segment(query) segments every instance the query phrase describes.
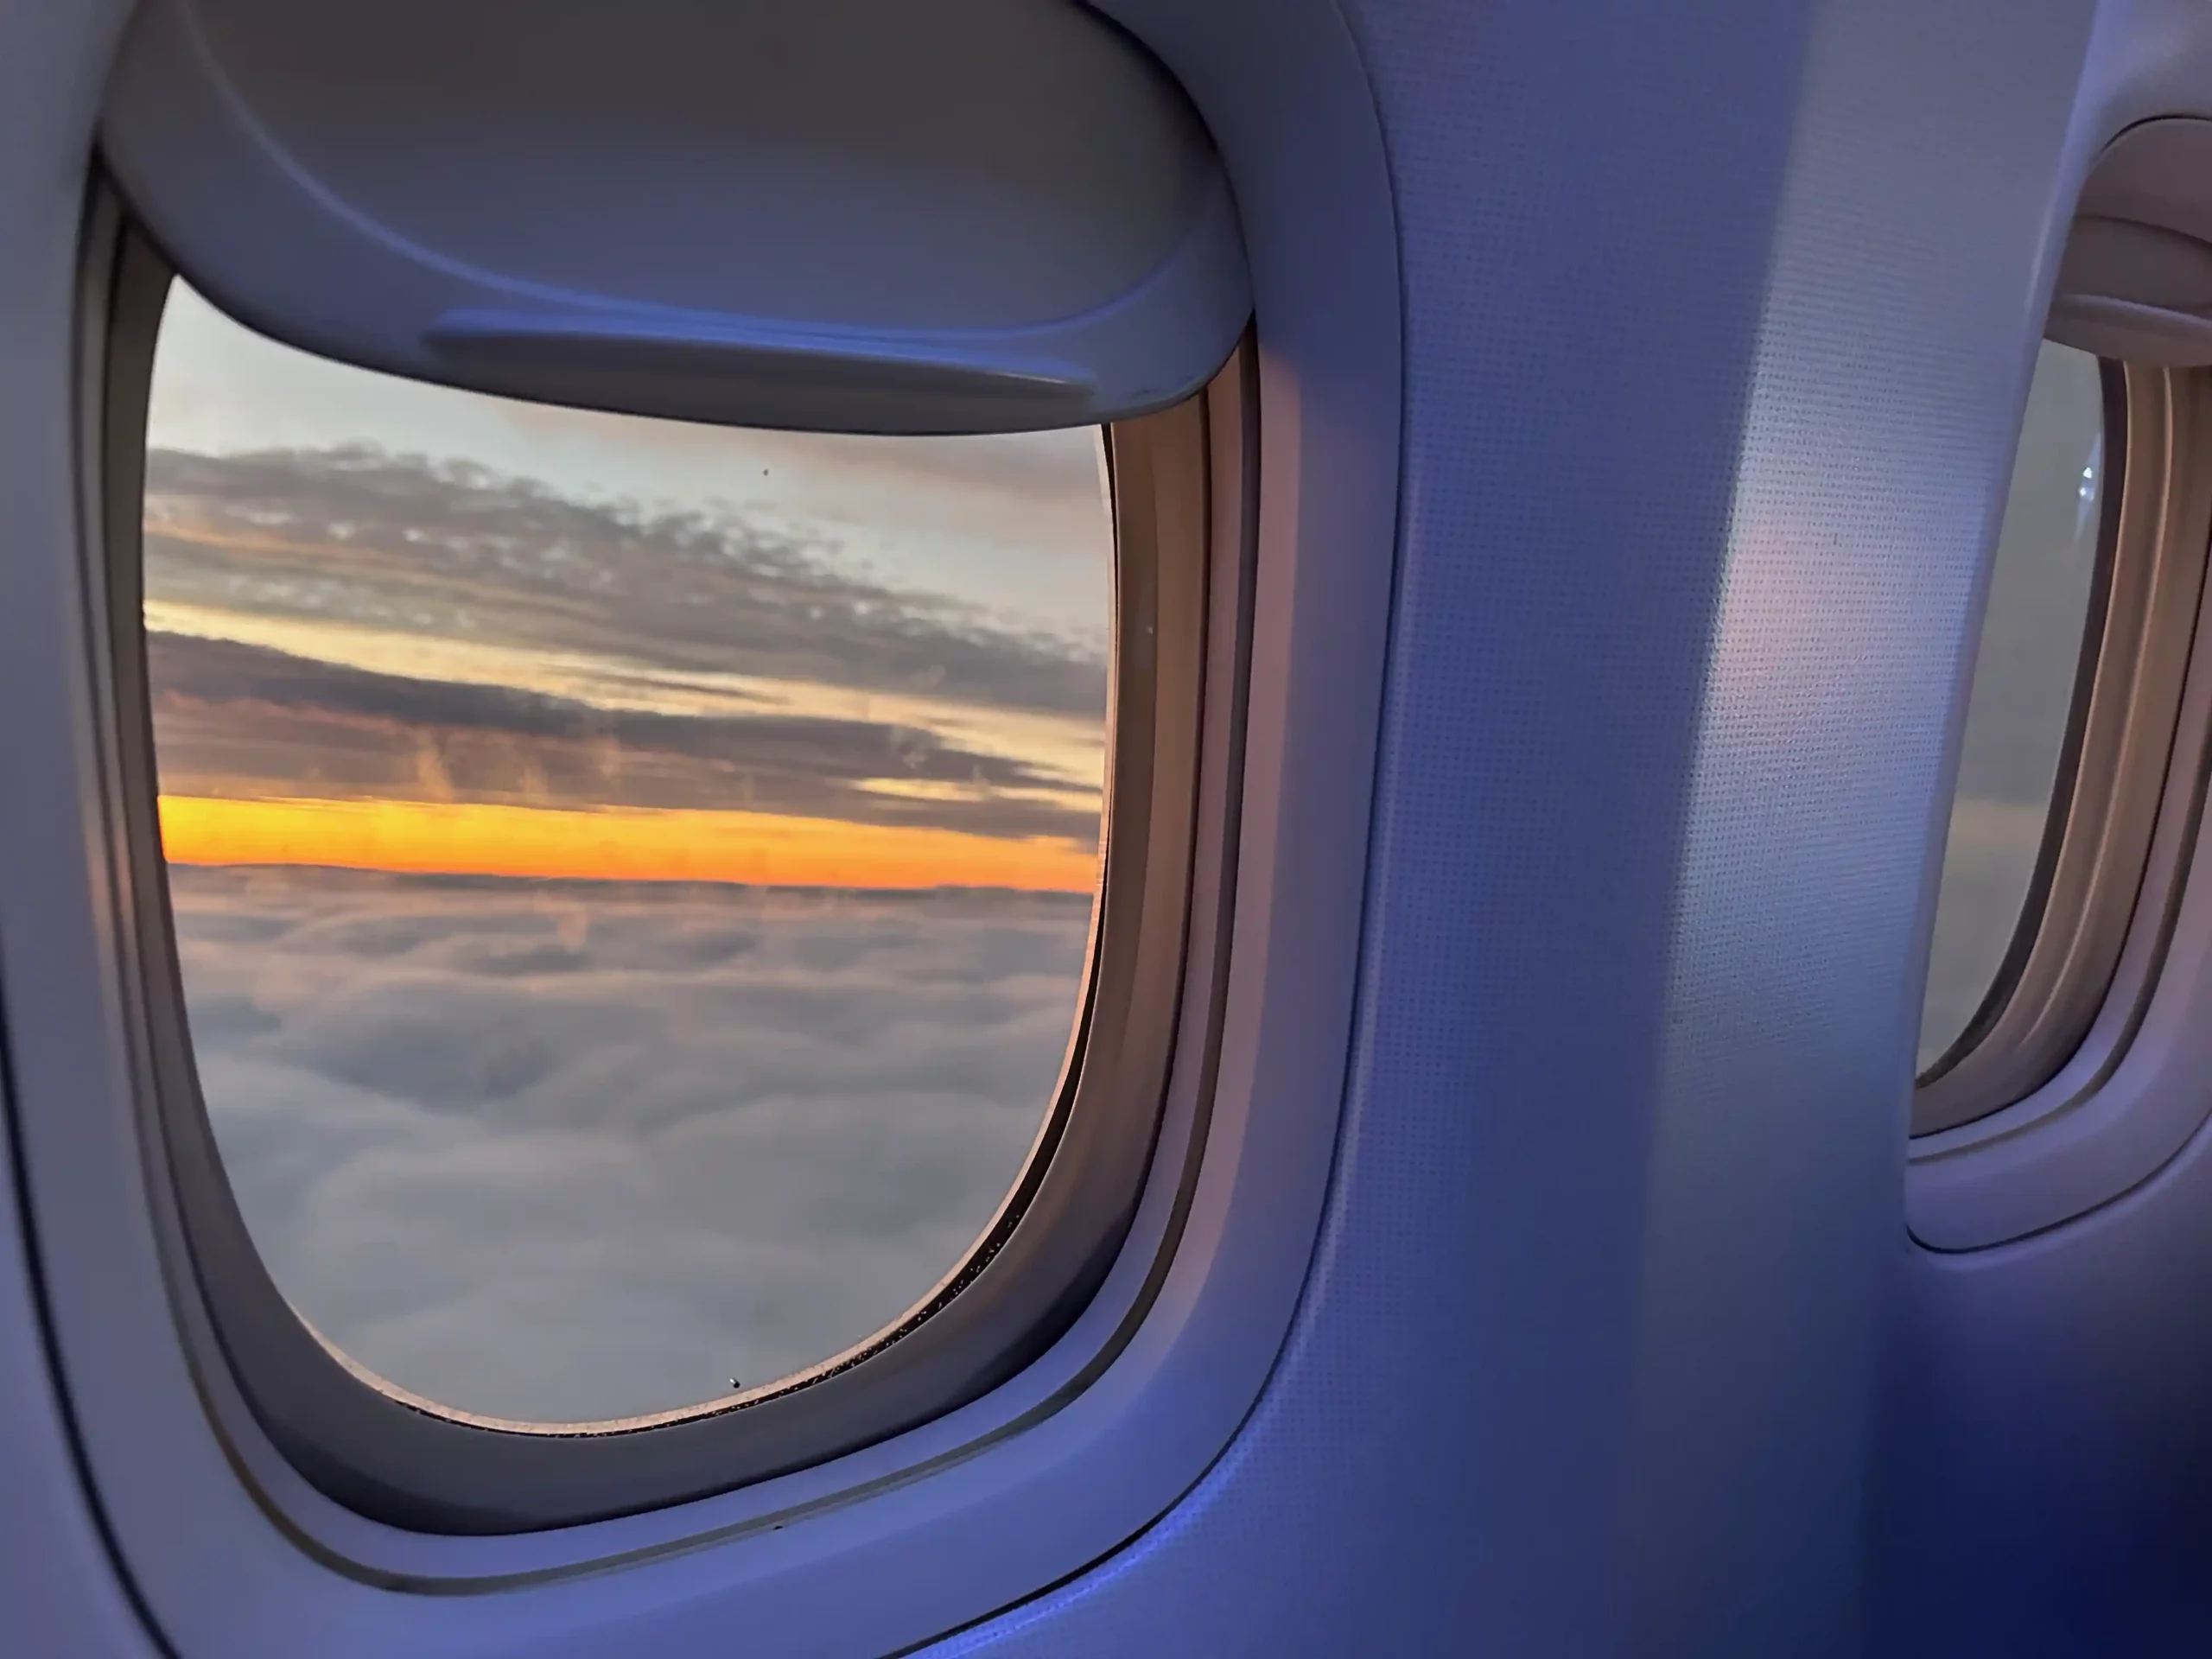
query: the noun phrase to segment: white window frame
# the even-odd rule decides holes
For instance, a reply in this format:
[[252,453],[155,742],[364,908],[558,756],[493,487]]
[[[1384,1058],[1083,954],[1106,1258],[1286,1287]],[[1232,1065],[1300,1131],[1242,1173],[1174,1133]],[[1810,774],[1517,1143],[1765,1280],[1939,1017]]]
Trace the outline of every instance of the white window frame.
[[[981,1397],[1057,1339],[1087,1301],[1123,1243],[1153,1154],[1183,986],[1207,601],[1210,424],[1243,425],[1249,362],[1243,353],[1198,398],[1107,429],[1116,547],[1103,866],[1068,1065],[1053,1089],[1038,1143],[987,1230],[925,1300],[887,1330],[774,1386],[645,1424],[592,1430],[494,1425],[381,1386],[328,1347],[284,1301],[233,1197],[196,1071],[162,861],[142,605],[146,406],[169,266],[121,209],[105,202],[94,213],[95,242],[112,242],[101,476],[108,538],[103,653],[116,687],[108,732],[120,846],[136,902],[121,953],[143,1016],[142,1090],[155,1107],[145,1132],[175,1198],[167,1249],[185,1257],[215,1344],[198,1362],[204,1373],[227,1370],[256,1427],[233,1422],[229,1438],[242,1470],[253,1471],[274,1448],[327,1496],[359,1513],[416,1532],[524,1532],[652,1510],[804,1468],[881,1440]],[[1190,961],[1199,985],[1217,976],[1211,960]]]
[[2208,543],[2212,541],[2212,371],[2125,365],[2125,436],[2113,475],[2108,588],[2079,691],[2073,778],[2054,803],[2044,857],[2049,896],[2022,926],[2008,1001],[1917,1090],[1907,1181],[1907,1214],[1916,1238],[1939,1250],[1972,1250],[2020,1238],[2086,1213],[2132,1188],[2166,1163],[2209,1115],[2203,1091],[2186,1083],[2190,1067],[2212,1062],[2212,1051],[2176,1020],[2212,966],[2212,895],[2189,877],[2198,852],[2212,731],[2212,661],[2208,661]]
[[[1260,309],[1250,664],[1234,919],[1211,1114],[1180,1246],[1165,1265],[1126,1250],[1093,1307],[1099,1318],[1157,1266],[1163,1274],[1146,1319],[1112,1363],[1050,1417],[1024,1421],[1011,1389],[836,1465],[666,1512],[519,1539],[443,1539],[375,1529],[347,1540],[389,1553],[368,1570],[253,1500],[209,1428],[202,1388],[169,1324],[170,1298],[143,1181],[114,932],[124,906],[105,830],[86,836],[86,802],[103,800],[82,550],[99,541],[101,505],[35,442],[2,461],[21,524],[54,528],[15,574],[0,688],[24,713],[9,731],[10,865],[0,876],[11,943],[36,939],[36,963],[10,957],[10,1108],[42,1288],[49,1337],[80,1471],[130,1593],[180,1651],[463,1652],[529,1640],[622,1639],[630,1652],[679,1651],[738,1629],[760,1649],[892,1650],[986,1615],[1099,1558],[1166,1510],[1229,1442],[1276,1359],[1316,1237],[1343,1090],[1390,587],[1400,410],[1397,262],[1381,134],[1358,54],[1332,6],[1300,0],[1253,14],[1116,9],[1192,86],[1234,168],[1245,242],[1267,276]],[[53,82],[64,119],[86,137],[120,10],[88,8],[70,20],[54,51],[85,73]],[[1,295],[10,316],[68,339],[76,299],[67,286]],[[1083,1319],[1016,1382],[1049,1393],[1092,1329]],[[1170,1111],[1205,1082],[1192,1046],[1178,1043]],[[1266,87],[1233,72],[1255,30],[1270,42]],[[1200,823],[1224,809],[1228,777],[1202,770]],[[11,196],[10,223],[37,235],[67,231]],[[1208,685],[1207,742],[1218,744],[1230,688]],[[1136,1225],[1157,1224],[1159,1199],[1148,1194]],[[986,1412],[1013,1432],[976,1437]],[[81,457],[98,434],[62,435]]]

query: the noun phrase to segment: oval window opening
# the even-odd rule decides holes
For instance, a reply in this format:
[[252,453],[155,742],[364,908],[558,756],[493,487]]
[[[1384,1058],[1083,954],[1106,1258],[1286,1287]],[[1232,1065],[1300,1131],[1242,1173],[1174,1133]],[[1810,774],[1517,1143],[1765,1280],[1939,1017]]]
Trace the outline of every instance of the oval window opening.
[[1115,542],[1096,429],[987,438],[862,438],[715,429],[507,401],[389,378],[296,353],[232,324],[178,283],[155,358],[143,528],[148,676],[175,936],[200,1089],[229,1185],[265,1267],[298,1316],[358,1373],[444,1413],[518,1425],[603,1423],[685,1413],[785,1384],[867,1344],[954,1275],[1020,1179],[1059,1086],[1084,997],[1098,864]]
[[2107,541],[2107,391],[2098,358],[2071,347],[2046,341],[2038,353],[2002,521],[1970,693],[1957,785],[1945,847],[1916,1064],[1924,1080],[1955,1063],[2000,1014],[2040,922],[2043,899],[2071,788],[2070,767],[2101,609],[2101,550]]

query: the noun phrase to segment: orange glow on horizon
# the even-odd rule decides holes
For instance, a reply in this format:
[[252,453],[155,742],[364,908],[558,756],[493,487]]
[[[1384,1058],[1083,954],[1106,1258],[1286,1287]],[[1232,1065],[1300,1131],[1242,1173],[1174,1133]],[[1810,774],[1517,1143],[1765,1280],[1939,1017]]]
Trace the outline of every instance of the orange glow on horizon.
[[1096,881],[1096,850],[1058,838],[1001,839],[953,830],[876,825],[746,811],[632,809],[588,810],[384,800],[237,799],[163,795],[158,802],[165,856],[175,863],[200,865],[304,865],[399,873],[890,889],[980,886],[1034,891],[1089,892]]

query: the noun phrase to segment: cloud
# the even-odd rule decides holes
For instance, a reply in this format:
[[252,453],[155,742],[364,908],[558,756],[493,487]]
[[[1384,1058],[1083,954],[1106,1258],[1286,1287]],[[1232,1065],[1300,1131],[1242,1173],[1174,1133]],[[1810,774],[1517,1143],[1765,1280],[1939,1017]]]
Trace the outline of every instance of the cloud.
[[162,785],[172,794],[389,798],[528,804],[746,810],[887,825],[938,827],[992,836],[1096,838],[1098,811],[1067,780],[1019,758],[964,747],[942,734],[898,722],[788,713],[681,715],[600,707],[537,691],[379,673],[232,640],[155,632],[147,638]]
[[923,693],[1002,708],[1095,717],[1103,703],[1104,662],[1090,645],[1009,624],[969,601],[891,586],[848,566],[834,543],[768,526],[728,510],[677,512],[569,499],[543,484],[474,466],[355,447],[210,456],[156,449],[148,455],[147,580],[152,599],[319,622],[334,621],[548,651],[596,652],[668,671],[753,675],[887,692]]
[[433,1400],[486,1414],[560,1422],[654,1411],[717,1397],[733,1376],[756,1384],[827,1357],[896,1318],[957,1262],[1012,1185],[1043,1116],[1074,1019],[1089,922],[1084,901],[1047,895],[944,892],[895,896],[276,870],[175,868],[170,876],[197,1057],[218,1139],[251,1230],[286,1296],[327,1336],[370,1368]]

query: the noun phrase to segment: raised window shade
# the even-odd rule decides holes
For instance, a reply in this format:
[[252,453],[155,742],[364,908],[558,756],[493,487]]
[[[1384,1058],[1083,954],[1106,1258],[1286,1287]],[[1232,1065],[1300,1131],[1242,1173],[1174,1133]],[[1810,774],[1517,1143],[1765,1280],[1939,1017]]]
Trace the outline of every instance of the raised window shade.
[[1236,215],[1211,141],[1174,84],[1128,37],[1072,0],[825,0],[803,6],[692,4],[690,0],[383,0],[372,6],[298,6],[283,0],[151,0],[137,11],[115,71],[101,136],[107,160],[135,210],[177,266],[216,303],[270,335],[352,362],[480,390],[639,413],[778,427],[887,433],[982,432],[1096,423],[1168,406],[1199,389],[1228,356],[1250,311]]

